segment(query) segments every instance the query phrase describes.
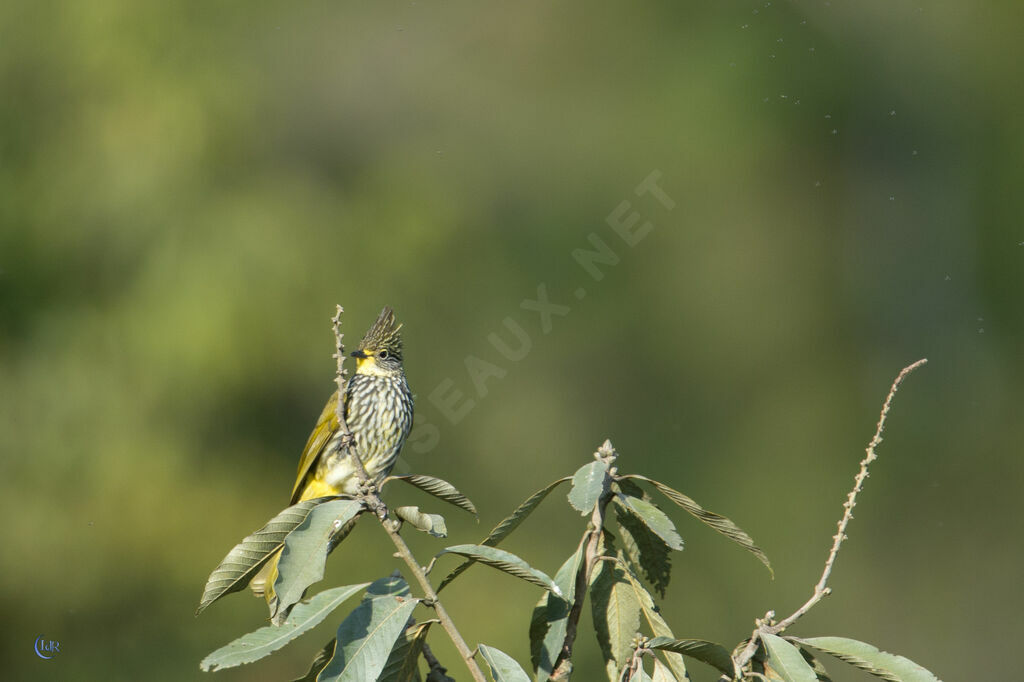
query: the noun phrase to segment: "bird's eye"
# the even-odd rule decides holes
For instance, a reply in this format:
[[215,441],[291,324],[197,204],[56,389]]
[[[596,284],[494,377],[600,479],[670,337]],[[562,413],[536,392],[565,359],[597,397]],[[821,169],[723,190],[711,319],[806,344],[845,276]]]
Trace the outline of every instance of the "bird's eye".
[[386,350],[381,350],[377,355],[378,358],[383,359],[388,359],[389,355],[388,351]]

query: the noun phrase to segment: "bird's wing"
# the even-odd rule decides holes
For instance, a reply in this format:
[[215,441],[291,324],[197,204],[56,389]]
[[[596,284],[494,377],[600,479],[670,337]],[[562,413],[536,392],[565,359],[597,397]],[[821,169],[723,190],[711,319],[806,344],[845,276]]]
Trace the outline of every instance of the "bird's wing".
[[292,505],[298,501],[307,483],[307,479],[316,469],[317,461],[327,445],[337,431],[338,425],[336,410],[338,395],[337,390],[327,402],[309,438],[301,456],[292,495]]

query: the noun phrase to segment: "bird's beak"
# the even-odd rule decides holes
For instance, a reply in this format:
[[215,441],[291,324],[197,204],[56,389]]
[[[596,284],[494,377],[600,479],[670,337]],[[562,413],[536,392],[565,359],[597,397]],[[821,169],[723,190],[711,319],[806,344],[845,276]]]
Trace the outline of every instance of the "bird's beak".
[[361,359],[365,359],[369,357],[363,350],[357,350],[350,353],[350,357]]

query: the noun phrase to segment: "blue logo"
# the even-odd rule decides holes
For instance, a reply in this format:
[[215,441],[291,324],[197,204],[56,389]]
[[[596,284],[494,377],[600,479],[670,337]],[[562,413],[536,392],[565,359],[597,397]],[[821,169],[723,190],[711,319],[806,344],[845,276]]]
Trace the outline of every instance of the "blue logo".
[[35,645],[34,648],[35,652],[40,658],[48,660],[53,658],[56,654],[60,652],[60,642],[53,640],[45,640],[41,634],[35,641]]

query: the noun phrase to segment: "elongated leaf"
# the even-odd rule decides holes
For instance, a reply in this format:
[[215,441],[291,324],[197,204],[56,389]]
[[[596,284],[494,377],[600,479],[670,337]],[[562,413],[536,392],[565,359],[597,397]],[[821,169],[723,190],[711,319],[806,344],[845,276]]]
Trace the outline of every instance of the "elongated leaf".
[[478,513],[474,504],[451,484],[439,478],[423,475],[404,475],[402,476],[390,476],[388,480],[401,480],[466,511],[477,517]]
[[[662,617],[649,592],[643,587],[638,578],[626,569],[626,564],[622,562],[623,571],[635,593],[642,610],[643,619],[654,636],[675,639],[671,629]],[[679,681],[688,679],[685,664],[681,655],[677,653],[666,650],[662,652],[666,662]]]
[[663,598],[671,576],[670,549],[659,536],[653,533],[633,514],[616,505],[616,516],[619,527],[619,536],[624,556],[633,572],[645,578]]
[[[571,477],[565,477],[555,481],[533,494],[522,503],[507,517],[494,527],[481,544],[487,546],[496,546],[515,530],[547,496],[555,488],[571,479]],[[471,566],[476,561],[470,560],[460,565],[441,581],[437,589],[438,593]]]
[[633,650],[632,643],[638,631],[641,609],[637,594],[623,572],[614,562],[602,561],[590,588],[592,616],[596,635],[606,666],[610,680],[617,680],[622,669],[632,657]]
[[575,595],[576,576],[580,568],[584,552],[582,545],[565,561],[554,577],[554,581],[562,591],[564,598],[547,591],[541,597],[532,614],[529,634],[531,643],[531,660],[538,680],[548,680],[556,665],[567,633],[568,618]]
[[815,673],[796,647],[780,637],[769,633],[765,633],[760,636],[768,654],[768,658],[765,665],[770,667],[784,682],[818,682]]
[[316,682],[317,677],[333,656],[335,651],[336,639],[332,638],[318,653],[314,658],[308,670],[303,676],[292,681],[293,682]]
[[758,558],[768,569],[773,576],[774,574],[770,562],[765,554],[753,541],[750,536],[729,519],[713,512],[706,510],[689,497],[674,489],[664,484],[644,476],[636,475],[631,475],[627,477],[645,481],[651,484],[658,490],[672,501],[709,527],[735,542]]
[[377,682],[419,682],[421,678],[419,672],[418,662],[431,622],[427,621],[423,623],[413,624],[407,627],[397,641]]
[[600,498],[607,489],[609,483],[608,470],[608,464],[600,460],[596,460],[579,468],[572,477],[573,486],[568,495],[569,503],[584,515],[591,514]]
[[202,671],[208,671],[233,667],[258,660],[279,649],[322,622],[331,612],[347,599],[369,585],[369,582],[361,584],[339,587],[323,591],[305,603],[298,604],[285,622],[280,626],[267,626],[242,636],[208,655],[200,664]]
[[468,557],[553,592],[557,595],[562,596],[561,590],[548,575],[529,566],[523,559],[507,551],[482,545],[465,544],[447,547],[436,555],[453,554]]
[[647,648],[683,654],[714,667],[721,672],[731,676],[733,672],[731,655],[723,646],[709,641],[697,639],[675,639],[665,636],[659,636],[648,641]]
[[293,530],[303,522],[314,508],[322,503],[336,498],[319,498],[301,502],[280,512],[263,527],[245,538],[230,551],[208,578],[196,615],[200,613],[216,600],[227,594],[243,589],[272,555],[282,547],[285,539]]
[[274,589],[277,599],[271,621],[277,626],[283,622],[292,606],[299,601],[308,587],[322,579],[327,555],[333,547],[331,538],[363,509],[363,503],[353,500],[339,499],[325,502],[313,508],[304,520],[286,537],[278,566],[278,574],[274,584]]
[[668,516],[651,502],[640,498],[620,494],[615,496],[615,503],[621,508],[636,516],[671,549],[683,550],[683,541]]
[[426,532],[435,537],[442,538],[447,537],[446,525],[443,517],[436,514],[429,514],[421,512],[417,506],[404,506],[399,507],[394,510],[397,516],[422,531]]
[[529,678],[516,661],[503,652],[495,648],[480,644],[478,648],[480,653],[490,668],[491,675],[494,682],[530,682]]
[[340,625],[337,632],[338,643],[334,656],[317,678],[319,682],[364,682],[377,679],[383,670],[396,643],[406,626],[408,619],[419,601],[405,597],[385,596],[363,601]]
[[869,644],[857,640],[840,637],[817,637],[813,638],[789,638],[791,641],[820,650],[876,676],[894,682],[939,682],[934,674],[905,657],[881,651]]

